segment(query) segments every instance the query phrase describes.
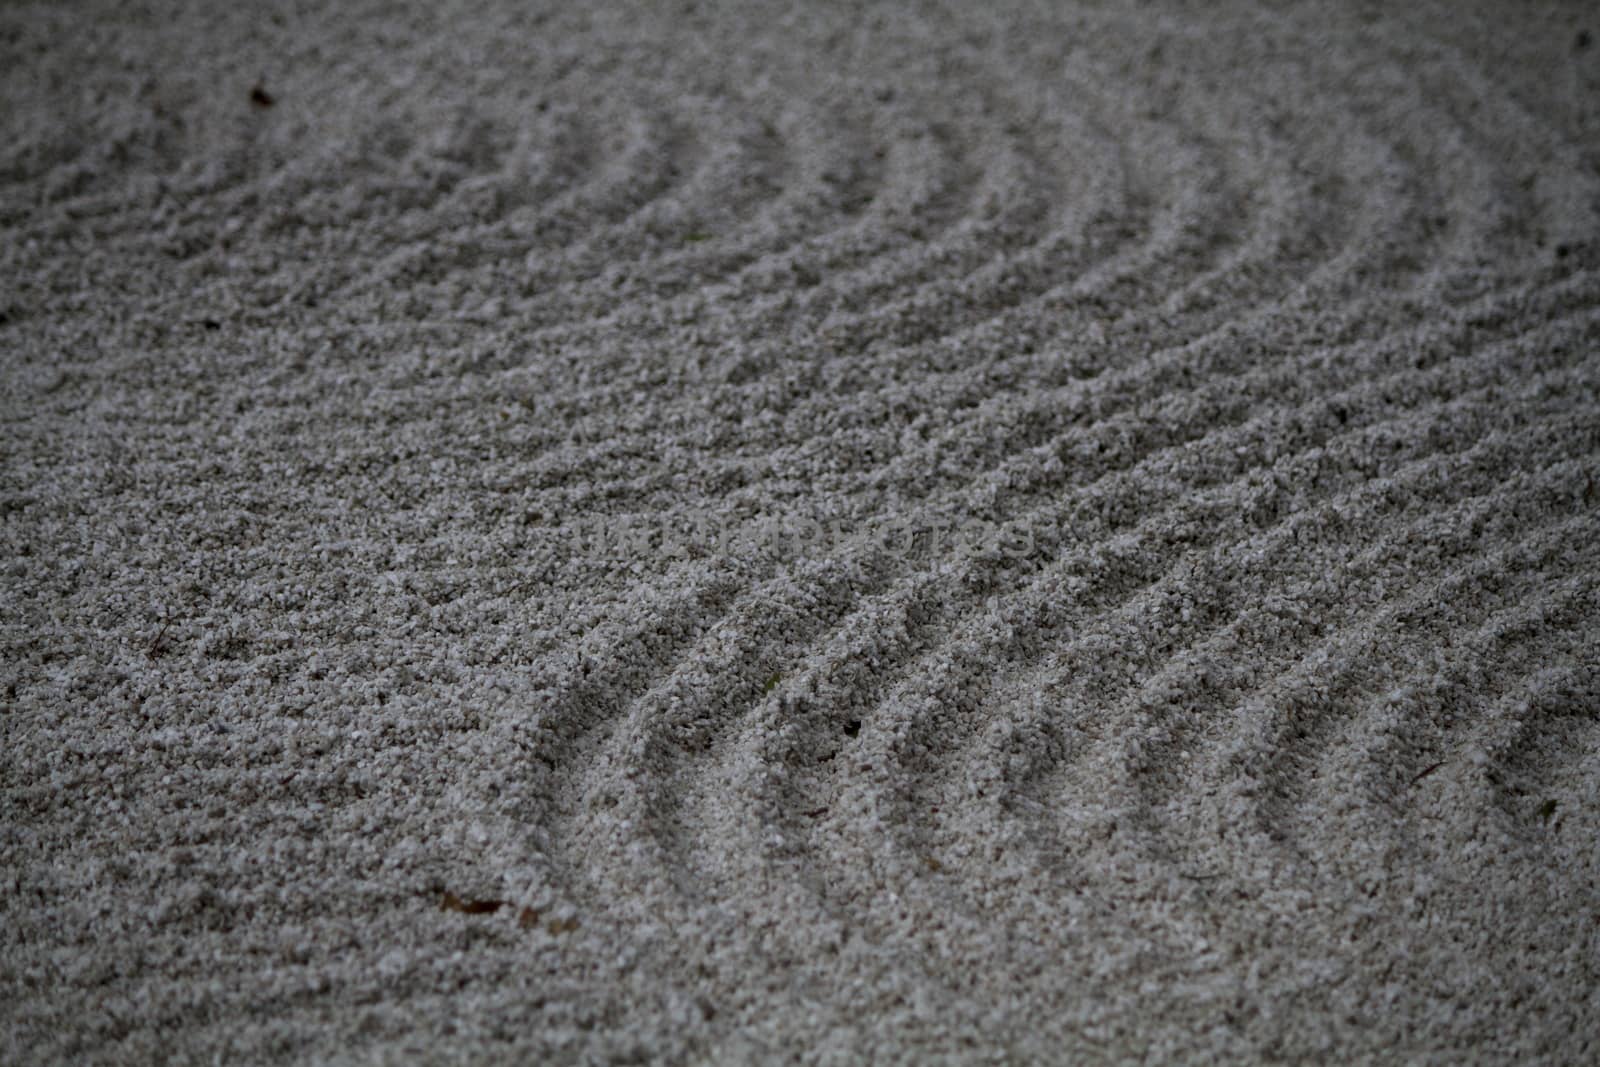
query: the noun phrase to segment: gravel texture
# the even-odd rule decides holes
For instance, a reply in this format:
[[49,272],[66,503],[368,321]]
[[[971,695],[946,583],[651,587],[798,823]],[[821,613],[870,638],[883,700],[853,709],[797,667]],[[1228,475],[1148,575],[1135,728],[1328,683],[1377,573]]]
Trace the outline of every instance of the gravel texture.
[[1593,1063],[1600,1059],[1600,120],[1600,17],[1584,3],[531,4],[527,3],[4,3],[0,15],[0,1053],[3,1063],[1221,1062]]

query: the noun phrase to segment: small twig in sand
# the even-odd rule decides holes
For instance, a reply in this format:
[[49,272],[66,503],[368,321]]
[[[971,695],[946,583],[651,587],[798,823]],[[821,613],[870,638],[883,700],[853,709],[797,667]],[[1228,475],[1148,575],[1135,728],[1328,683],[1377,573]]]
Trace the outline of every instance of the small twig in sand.
[[171,619],[164,621],[162,626],[155,636],[150,642],[146,650],[147,657],[152,660],[160,658],[167,650],[164,642],[165,636],[171,624]]
[[1413,786],[1443,766],[1444,766],[1446,761],[1439,761],[1426,768],[1414,776],[1410,781],[1409,785]]

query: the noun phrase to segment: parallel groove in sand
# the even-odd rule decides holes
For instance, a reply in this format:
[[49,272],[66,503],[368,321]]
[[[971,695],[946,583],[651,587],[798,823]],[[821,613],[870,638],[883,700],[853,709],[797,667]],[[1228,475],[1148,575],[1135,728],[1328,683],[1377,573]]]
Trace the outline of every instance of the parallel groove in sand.
[[[0,268],[29,280],[0,326],[59,347],[63,377],[7,380],[7,485],[36,535],[70,536],[82,494],[137,503],[157,480],[234,488],[248,505],[264,483],[299,517],[208,546],[208,565],[300,605],[271,575],[276,553],[303,552],[349,600],[296,614],[299,638],[363,656],[400,611],[409,648],[478,696],[463,724],[380,747],[403,778],[433,745],[445,770],[409,792],[475,828],[438,851],[508,898],[583,919],[560,935],[481,924],[401,1007],[447,1015],[453,983],[487,989],[497,1027],[557,1003],[572,1034],[605,1034],[647,1015],[658,1047],[705,1054],[734,1032],[860,1053],[909,1030],[946,1052],[962,1030],[1009,1035],[1013,1058],[1176,1049],[1203,1034],[1213,1055],[1316,1058],[1316,1038],[1243,1006],[1267,986],[1356,1051],[1410,1038],[1387,1014],[1386,938],[1409,946],[1401,980],[1551,1009],[1515,1041],[1522,1056],[1573,1054],[1591,971],[1554,949],[1537,956],[1566,987],[1512,974],[1511,945],[1541,931],[1529,905],[1494,889],[1475,911],[1455,897],[1490,850],[1577,945],[1598,890],[1582,883],[1599,725],[1600,280],[1594,256],[1600,175],[1556,113],[1510,93],[1481,50],[1497,31],[1475,12],[1131,11],[1044,6],[996,23],[960,4],[924,3],[882,18],[789,20],[781,50],[722,46],[765,39],[736,11],[530,15],[541,45],[519,66],[509,17],[463,28],[503,65],[474,71],[424,49],[410,90],[365,73],[321,115],[279,105],[249,128],[209,111],[188,130],[144,111],[109,141],[92,119],[18,130],[0,162]],[[583,555],[566,520],[808,514],[819,504],[848,519],[859,535],[820,553],[629,560]],[[363,834],[383,805],[320,764],[301,782],[289,756],[233,773],[192,710],[174,715],[200,782],[220,803],[314,794],[342,833]],[[1019,562],[970,548],[900,557],[858,533],[877,521],[976,518],[1026,527],[1040,550]],[[327,907],[235,886],[235,898],[325,943],[394,901],[370,864],[354,892]],[[210,988],[179,1009],[57,1040],[94,1053],[146,1028],[187,1028],[199,1047],[270,1038],[269,1028],[218,1028],[230,994]],[[315,722],[320,676],[304,679],[278,633],[244,642],[243,663],[288,673],[308,707],[262,715],[257,727]],[[107,306],[145,313],[133,342],[105,349],[58,296],[99,285]],[[400,685],[348,722],[426,723],[442,687]],[[15,1017],[40,1030],[99,996],[99,970],[63,976],[61,1007],[29,1002]],[[143,562],[210,532],[172,495]],[[197,926],[195,951],[269,958],[278,938],[255,924],[242,939]],[[332,1026],[315,996],[278,982],[257,1001],[307,1026]],[[169,1005],[191,979],[140,962],[130,985]],[[78,419],[101,428],[51,467],[35,445]],[[379,939],[347,947],[372,972],[342,992],[381,998]],[[429,135],[406,122],[430,91],[461,102]],[[233,426],[209,460],[186,452],[194,426]],[[261,454],[253,439],[296,438],[298,465]],[[96,875],[61,865],[60,895],[91,893]],[[262,699],[247,678],[217,699],[230,710]],[[172,352],[184,329],[216,330],[217,344]],[[67,254],[79,235],[116,250],[103,260]],[[164,854],[152,831],[128,855],[148,867]],[[1465,1042],[1494,1038],[1477,1016],[1450,1032]],[[264,840],[292,858],[297,839],[279,827]],[[110,734],[133,713],[96,707]],[[340,82],[304,68],[307,94]],[[116,468],[124,438],[146,451]]]

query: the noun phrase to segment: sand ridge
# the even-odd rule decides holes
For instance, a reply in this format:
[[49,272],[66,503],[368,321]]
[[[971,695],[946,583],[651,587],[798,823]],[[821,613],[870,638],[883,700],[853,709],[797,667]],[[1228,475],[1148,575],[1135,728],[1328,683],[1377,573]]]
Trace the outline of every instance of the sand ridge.
[[1583,5],[955,4],[521,4],[468,0],[449,4],[8,6],[0,15],[0,535],[5,546],[0,627],[0,1058],[8,1062],[1173,1062],[1246,1061],[1588,1062],[1600,1029],[1600,722],[1600,120],[1598,27]]

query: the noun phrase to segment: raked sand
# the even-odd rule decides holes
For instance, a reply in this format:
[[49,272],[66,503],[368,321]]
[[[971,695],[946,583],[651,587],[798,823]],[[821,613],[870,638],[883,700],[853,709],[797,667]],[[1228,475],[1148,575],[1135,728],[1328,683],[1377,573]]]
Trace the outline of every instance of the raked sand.
[[1587,1064],[1600,1059],[1600,15],[1582,3],[848,4],[195,3],[0,6],[0,1060],[7,1064],[1357,1062]]

